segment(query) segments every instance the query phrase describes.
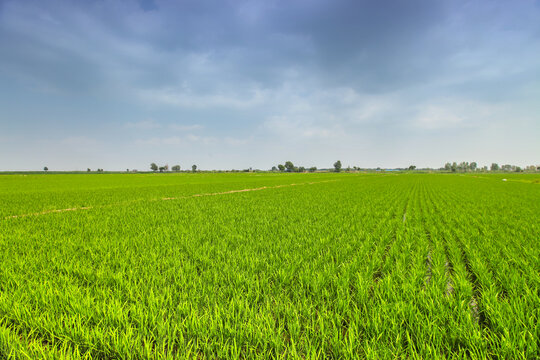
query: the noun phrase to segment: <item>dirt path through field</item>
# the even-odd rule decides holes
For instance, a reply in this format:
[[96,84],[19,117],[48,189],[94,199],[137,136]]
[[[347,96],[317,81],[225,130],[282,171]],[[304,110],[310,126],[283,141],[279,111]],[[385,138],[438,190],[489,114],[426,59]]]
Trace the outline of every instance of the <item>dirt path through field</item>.
[[[275,186],[265,186],[257,188],[250,188],[211,193],[206,193],[175,197],[167,197],[155,199],[149,199],[146,201],[163,201],[187,199],[191,198],[209,196],[214,196],[238,193],[255,191],[259,191],[267,189],[275,189],[284,187],[288,187],[304,185],[310,185],[314,184],[338,181],[339,180],[323,180],[323,181],[299,183],[277,185]],[[47,214],[56,213],[76,211],[115,206],[119,206],[141,201],[140,199],[137,200],[105,205],[93,206],[75,207],[62,209],[44,210],[44,211],[25,214],[13,215],[2,218],[4,220],[34,216],[47,215]]]

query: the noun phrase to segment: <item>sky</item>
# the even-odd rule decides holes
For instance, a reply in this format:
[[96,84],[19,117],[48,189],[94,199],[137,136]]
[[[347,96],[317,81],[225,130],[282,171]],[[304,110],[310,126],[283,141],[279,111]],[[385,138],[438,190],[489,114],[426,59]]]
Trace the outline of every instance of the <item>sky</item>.
[[102,168],[106,170],[149,169],[149,163],[179,165],[186,170],[196,163],[200,169],[266,169],[289,160],[298,166],[327,168],[339,159],[345,167],[443,167],[445,162],[476,161],[479,165],[512,164],[523,166],[540,163],[540,0],[447,0],[325,0],[192,0],[180,1],[148,0],[134,1],[0,0],[0,170],[80,170]]

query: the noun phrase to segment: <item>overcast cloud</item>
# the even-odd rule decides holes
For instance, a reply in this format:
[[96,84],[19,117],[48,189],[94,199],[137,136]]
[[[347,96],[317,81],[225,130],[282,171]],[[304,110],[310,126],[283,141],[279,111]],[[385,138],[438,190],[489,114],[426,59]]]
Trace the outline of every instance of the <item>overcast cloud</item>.
[[459,1],[407,0],[383,1],[340,0],[120,1],[52,1],[0,0],[0,170],[35,170],[46,166],[54,170],[101,168],[111,170],[148,168],[150,162],[206,169],[265,168],[290,160],[299,165],[329,167],[339,158],[345,166],[377,167],[442,166],[448,161],[476,161],[485,166],[493,162],[527,165],[540,163],[540,1]]

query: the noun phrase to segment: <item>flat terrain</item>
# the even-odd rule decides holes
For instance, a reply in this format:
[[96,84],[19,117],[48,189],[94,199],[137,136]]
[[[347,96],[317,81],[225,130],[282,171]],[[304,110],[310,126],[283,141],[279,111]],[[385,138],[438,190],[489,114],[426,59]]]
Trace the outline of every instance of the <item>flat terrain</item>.
[[224,174],[174,174],[0,175],[0,358],[174,359],[179,358],[466,358],[537,359],[539,355],[540,279],[540,184],[538,175],[478,174]]

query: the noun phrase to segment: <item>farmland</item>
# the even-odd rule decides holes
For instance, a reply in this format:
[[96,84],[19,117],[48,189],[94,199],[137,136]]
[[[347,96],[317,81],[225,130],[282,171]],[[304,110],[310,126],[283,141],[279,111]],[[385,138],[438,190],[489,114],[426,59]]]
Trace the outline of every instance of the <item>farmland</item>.
[[469,358],[534,359],[539,357],[540,277],[540,187],[537,175],[369,174],[325,173],[305,174],[182,174],[1,175],[0,181],[0,358],[172,359],[177,358]]

